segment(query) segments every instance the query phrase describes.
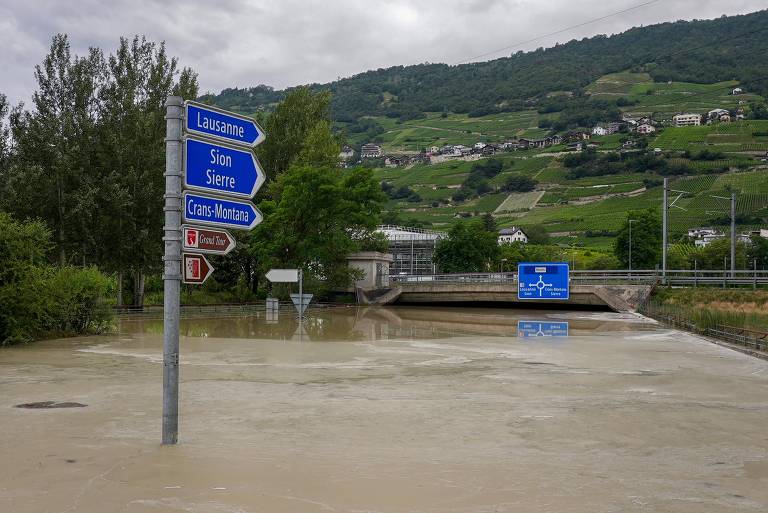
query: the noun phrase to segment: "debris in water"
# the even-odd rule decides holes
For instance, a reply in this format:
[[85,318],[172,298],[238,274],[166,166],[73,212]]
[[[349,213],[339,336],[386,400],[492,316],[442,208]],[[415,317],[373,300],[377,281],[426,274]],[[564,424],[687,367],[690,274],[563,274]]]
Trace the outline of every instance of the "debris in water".
[[36,402],[19,404],[15,405],[16,408],[35,409],[42,409],[65,408],[77,408],[84,407],[88,406],[85,404],[73,402],[39,401],[41,402]]

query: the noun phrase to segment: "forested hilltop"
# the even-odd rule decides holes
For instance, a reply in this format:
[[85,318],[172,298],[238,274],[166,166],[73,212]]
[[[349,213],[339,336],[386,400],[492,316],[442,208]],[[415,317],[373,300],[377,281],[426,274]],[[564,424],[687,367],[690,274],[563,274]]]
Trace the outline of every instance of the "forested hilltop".
[[[764,58],[768,45],[768,10],[745,15],[724,17],[713,20],[682,21],[635,28],[611,37],[601,35],[530,52],[518,52],[511,56],[490,61],[457,65],[423,64],[374,70],[326,84],[313,84],[310,88],[330,90],[333,94],[332,108],[335,121],[350,122],[364,116],[384,116],[403,119],[416,119],[426,112],[445,111],[478,115],[523,109],[534,105],[549,93],[565,91],[577,94],[600,76],[623,70],[646,72],[657,82],[673,81],[703,83],[737,80],[750,91],[763,95],[767,92],[768,60]],[[204,95],[203,100],[225,108],[248,113],[271,109],[286,93],[263,85],[254,87],[225,89],[219,95]]]

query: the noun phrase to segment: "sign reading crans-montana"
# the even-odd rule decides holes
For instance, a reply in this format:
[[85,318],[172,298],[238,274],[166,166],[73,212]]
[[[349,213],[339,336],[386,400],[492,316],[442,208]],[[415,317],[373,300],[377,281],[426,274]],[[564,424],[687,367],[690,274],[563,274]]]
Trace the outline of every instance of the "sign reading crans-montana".
[[188,133],[194,133],[217,139],[251,146],[255,146],[263,142],[266,137],[262,128],[251,118],[191,101],[185,101],[185,128]]

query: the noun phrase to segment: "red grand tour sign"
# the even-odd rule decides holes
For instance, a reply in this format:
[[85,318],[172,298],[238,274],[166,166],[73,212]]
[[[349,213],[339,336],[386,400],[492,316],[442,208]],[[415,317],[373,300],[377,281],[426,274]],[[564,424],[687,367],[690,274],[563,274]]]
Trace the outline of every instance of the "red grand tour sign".
[[218,230],[185,225],[183,227],[183,247],[184,251],[224,255],[228,254],[235,246],[235,241],[231,234],[224,230]]

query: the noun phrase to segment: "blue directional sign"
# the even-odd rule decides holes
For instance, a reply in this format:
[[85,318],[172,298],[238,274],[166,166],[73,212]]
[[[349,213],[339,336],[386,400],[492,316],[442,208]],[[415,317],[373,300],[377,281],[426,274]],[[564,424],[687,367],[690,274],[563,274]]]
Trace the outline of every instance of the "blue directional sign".
[[251,202],[225,199],[191,192],[184,192],[183,197],[183,221],[204,225],[249,230],[253,228],[263,220],[262,214]]
[[544,299],[565,300],[569,299],[569,265],[565,263],[519,263],[518,268],[518,299]]
[[518,323],[518,337],[524,338],[535,337],[568,337],[569,322],[532,321],[520,320]]
[[265,174],[252,151],[228,146],[187,137],[184,146],[184,184],[185,188],[245,198],[252,198],[264,182],[266,178]]
[[199,134],[225,141],[253,146],[263,143],[266,137],[262,128],[251,118],[187,100],[185,104],[185,128],[187,132]]

